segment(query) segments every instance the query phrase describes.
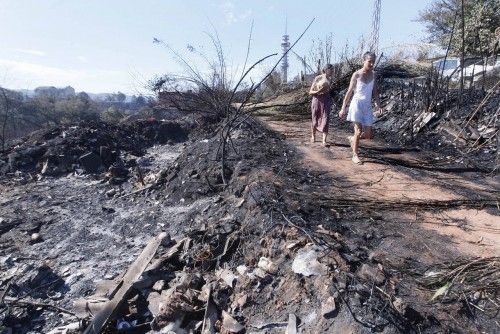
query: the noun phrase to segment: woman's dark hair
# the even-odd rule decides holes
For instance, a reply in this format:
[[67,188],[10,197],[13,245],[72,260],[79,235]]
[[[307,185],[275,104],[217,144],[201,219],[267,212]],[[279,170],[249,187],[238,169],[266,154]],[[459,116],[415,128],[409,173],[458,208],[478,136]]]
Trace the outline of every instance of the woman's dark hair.
[[329,69],[333,69],[333,65],[331,64],[327,64],[323,67],[322,72],[323,74],[326,73],[327,70]]
[[376,54],[374,52],[368,51],[364,53],[362,57],[363,60],[365,60],[369,57],[371,57],[376,58]]

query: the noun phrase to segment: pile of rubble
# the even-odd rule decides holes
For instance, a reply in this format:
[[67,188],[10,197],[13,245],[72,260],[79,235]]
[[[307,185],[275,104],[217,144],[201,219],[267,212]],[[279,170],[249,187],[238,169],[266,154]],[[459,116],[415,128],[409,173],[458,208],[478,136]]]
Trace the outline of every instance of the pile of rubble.
[[452,156],[454,160],[463,160],[467,163],[482,165],[486,164],[490,166],[490,170],[494,169],[498,148],[498,130],[500,119],[500,92],[495,90],[484,92],[477,90],[466,91],[460,98],[458,89],[449,91],[447,95],[432,102],[433,93],[423,80],[389,80],[384,82],[382,89],[383,93],[382,98],[386,113],[376,121],[376,126],[384,133],[384,137],[390,142],[401,144],[413,144],[445,156]]
[[191,125],[185,122],[181,123],[170,121],[141,120],[121,125],[115,125],[97,122],[88,124],[84,123],[73,126],[59,126],[37,131],[25,138],[20,140],[0,155],[0,176],[15,176],[26,179],[33,179],[37,174],[49,176],[58,176],[69,172],[86,173],[100,173],[108,171],[114,176],[123,177],[128,174],[127,168],[135,166],[135,159],[126,159],[126,155],[138,157],[143,155],[146,148],[156,144],[172,144],[184,141],[188,138]]

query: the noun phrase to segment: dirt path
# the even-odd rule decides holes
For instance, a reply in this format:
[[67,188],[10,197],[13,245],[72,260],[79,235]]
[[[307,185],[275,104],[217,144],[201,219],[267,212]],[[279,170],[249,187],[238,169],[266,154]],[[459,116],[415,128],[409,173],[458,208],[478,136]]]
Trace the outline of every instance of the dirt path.
[[[333,182],[324,185],[319,191],[334,195],[356,196],[367,199],[388,200],[448,200],[482,198],[498,198],[499,186],[498,178],[482,174],[472,173],[447,172],[418,167],[426,152],[399,147],[392,147],[379,140],[361,143],[361,155],[364,165],[355,165],[350,161],[351,153],[347,138],[350,133],[332,128],[333,136],[328,137],[328,147],[323,147],[319,141],[310,143],[309,121],[305,118],[287,117],[280,114],[279,118],[271,116],[260,117],[269,127],[285,135],[288,141],[292,143],[302,155],[301,165],[318,175],[328,175]],[[398,232],[403,239],[397,242],[403,252],[409,250],[402,245],[424,244],[421,248],[427,251],[430,260],[441,257],[436,254],[437,245],[445,240],[449,243],[448,248],[454,248],[463,255],[474,256],[500,256],[500,220],[497,209],[451,209],[428,212],[400,210],[384,213],[384,219],[391,219],[406,225]],[[432,233],[420,233],[422,228]],[[414,168],[402,167],[413,164]]]

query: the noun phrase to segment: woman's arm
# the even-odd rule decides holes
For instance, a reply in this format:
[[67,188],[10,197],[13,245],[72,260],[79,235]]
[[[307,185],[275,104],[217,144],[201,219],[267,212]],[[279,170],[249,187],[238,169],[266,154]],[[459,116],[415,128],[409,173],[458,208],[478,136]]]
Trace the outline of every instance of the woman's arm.
[[377,82],[375,76],[374,78],[374,83],[373,94],[375,101],[375,105],[377,109],[377,113],[380,114],[383,112],[383,109],[381,104],[379,91]]
[[320,76],[316,76],[313,81],[310,89],[309,92],[310,95],[313,95],[318,93],[318,91],[315,86],[316,86],[317,81],[319,80]]
[[339,113],[339,117],[343,117],[345,114],[345,110],[346,106],[352,95],[354,88],[355,90],[358,75],[356,71],[352,76],[350,82],[350,84],[343,101],[342,107]]

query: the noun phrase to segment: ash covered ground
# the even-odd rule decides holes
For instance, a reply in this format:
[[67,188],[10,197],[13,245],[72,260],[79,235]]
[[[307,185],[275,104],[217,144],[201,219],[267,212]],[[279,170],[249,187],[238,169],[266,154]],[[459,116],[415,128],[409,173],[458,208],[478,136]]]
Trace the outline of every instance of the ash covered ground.
[[[411,222],[409,216],[446,212],[450,209],[485,210],[485,216],[498,218],[498,185],[493,178],[477,181],[477,190],[460,186],[454,197],[424,201],[402,196],[373,198],[357,188],[342,183],[342,163],[333,161],[349,146],[334,136],[332,152],[304,146],[289,133],[295,125],[299,136],[308,132],[300,120],[307,119],[307,109],[291,113],[276,112],[269,118],[250,118],[235,130],[223,169],[227,184],[223,184],[219,136],[215,135],[216,119],[193,116],[174,122],[149,121],[113,126],[98,123],[46,130],[32,135],[1,156],[0,235],[1,328],[8,333],[82,332],[106,303],[115,299],[118,290],[127,285],[123,275],[146,247],[164,231],[168,234],[158,246],[157,254],[128,289],[102,331],[108,333],[126,332],[223,333],[294,333],[373,333],[495,332],[498,328],[498,250],[490,246],[483,254],[463,250],[451,237]],[[412,159],[392,170],[418,180],[428,177],[429,170],[418,167]],[[383,157],[377,161],[390,166],[396,150],[371,147],[365,154]],[[307,163],[308,151],[319,153],[333,169],[322,169]],[[467,222],[449,218],[449,224],[462,231],[472,227]],[[480,170],[468,170],[466,177],[471,182],[487,175]],[[273,119],[282,120],[281,129],[269,127]],[[433,154],[419,147],[417,154],[427,157]],[[445,293],[435,294],[448,283]]]

